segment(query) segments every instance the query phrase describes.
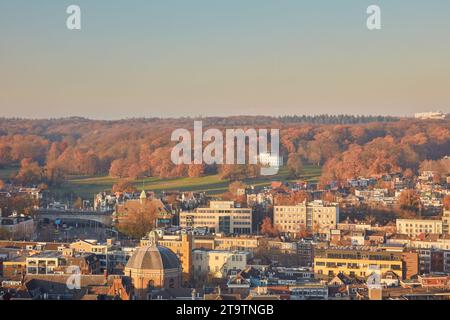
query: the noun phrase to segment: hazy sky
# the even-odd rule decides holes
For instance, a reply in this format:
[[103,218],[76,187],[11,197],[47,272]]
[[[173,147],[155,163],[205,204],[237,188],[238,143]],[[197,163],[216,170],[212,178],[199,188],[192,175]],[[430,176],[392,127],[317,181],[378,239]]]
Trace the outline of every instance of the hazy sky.
[[[247,115],[259,114],[270,115],[334,113],[409,115],[419,111],[439,110],[450,113],[450,0],[340,0],[141,0],[0,0],[0,116],[41,117],[81,116],[107,119],[148,116]],[[66,7],[77,3],[82,9],[82,31],[69,31],[66,27]],[[366,8],[372,4],[379,4],[382,10],[382,31],[369,31],[366,27]]]

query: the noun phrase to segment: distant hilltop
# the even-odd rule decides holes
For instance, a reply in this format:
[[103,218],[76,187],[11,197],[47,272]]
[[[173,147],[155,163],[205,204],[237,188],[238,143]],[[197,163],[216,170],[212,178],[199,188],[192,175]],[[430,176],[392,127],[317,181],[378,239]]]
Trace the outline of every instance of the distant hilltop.
[[449,115],[436,110],[435,112],[430,112],[416,113],[415,116],[416,119],[428,120],[432,119],[433,120],[437,120],[444,119]]
[[72,126],[77,125],[85,125],[94,124],[103,125],[107,124],[112,125],[129,125],[130,123],[139,124],[160,124],[181,126],[184,124],[191,124],[196,120],[202,120],[205,126],[234,126],[257,125],[266,126],[269,124],[276,124],[280,125],[287,124],[314,124],[318,125],[327,124],[343,125],[358,124],[363,124],[377,122],[396,122],[401,119],[395,116],[377,115],[360,115],[338,114],[320,114],[316,115],[282,115],[278,116],[262,115],[246,115],[224,116],[202,116],[190,117],[192,116],[174,118],[168,117],[153,117],[149,118],[143,117],[136,117],[113,120],[99,119],[91,119],[84,117],[75,116],[62,118],[37,119],[21,118],[12,118],[0,117],[0,136],[4,126],[9,126],[24,125],[27,123],[31,126],[45,127],[55,125],[59,126],[68,125]]

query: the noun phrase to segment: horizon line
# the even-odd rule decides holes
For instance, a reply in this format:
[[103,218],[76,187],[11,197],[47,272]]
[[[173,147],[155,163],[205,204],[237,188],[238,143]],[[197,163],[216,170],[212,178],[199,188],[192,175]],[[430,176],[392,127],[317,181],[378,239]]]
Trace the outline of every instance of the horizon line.
[[225,119],[242,117],[243,118],[257,118],[259,117],[276,119],[294,117],[306,117],[317,118],[322,116],[335,117],[343,116],[347,117],[366,118],[382,117],[400,120],[405,119],[415,119],[413,115],[394,115],[372,114],[362,114],[340,113],[331,114],[327,113],[322,113],[320,114],[291,114],[269,115],[265,114],[251,115],[246,114],[236,115],[194,115],[174,117],[175,116],[140,116],[116,118],[101,118],[86,116],[71,115],[60,117],[32,117],[12,116],[14,117],[6,116],[0,116],[0,120],[15,120],[42,121],[73,120],[104,121],[108,121],[112,122],[116,121],[135,120],[172,120],[205,119],[211,119],[220,118]]

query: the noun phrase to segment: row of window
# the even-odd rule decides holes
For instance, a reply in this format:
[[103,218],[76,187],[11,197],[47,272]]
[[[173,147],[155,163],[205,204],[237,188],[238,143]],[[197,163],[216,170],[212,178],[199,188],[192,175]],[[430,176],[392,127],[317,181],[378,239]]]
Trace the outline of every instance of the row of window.
[[423,231],[427,231],[431,232],[435,230],[440,232],[441,229],[439,227],[435,229],[430,227],[431,228],[422,227],[424,228],[420,227],[416,227],[418,228],[413,229],[415,228],[405,228],[406,231],[410,231],[412,232],[417,231],[415,232],[421,231],[421,233],[423,229]]
[[[240,262],[244,261],[244,256],[242,255],[232,255],[231,257],[231,261],[236,262]],[[201,254],[195,254],[195,255],[194,259],[197,261],[202,261],[203,259],[203,255]],[[216,255],[215,257],[214,255],[214,260],[218,261],[221,258],[225,260],[226,259],[230,257]]]
[[251,214],[252,210],[251,209],[243,210],[207,210],[197,209],[196,213],[206,213],[210,214],[225,213],[232,214],[241,213]]
[[355,263],[335,262],[329,262],[317,261],[316,263],[315,261],[315,266],[319,267],[336,268],[358,269],[363,269],[380,267],[378,268],[382,269],[401,270],[401,266],[397,264],[389,265],[391,264],[384,264],[372,265]]
[[[276,213],[275,218],[298,218],[298,214],[277,214]],[[314,216],[320,219],[325,218],[330,219],[334,217],[336,215],[334,214],[318,214]],[[302,214],[303,218],[306,218],[306,215]]]
[[[219,266],[215,266],[214,268],[214,272],[218,273],[219,271],[220,273],[220,268]],[[198,265],[200,266],[197,266],[197,269],[200,273],[202,270],[202,266]],[[228,269],[224,268],[223,271],[223,272],[225,275],[228,271]],[[207,271],[210,272],[211,272],[211,267],[209,266],[207,266]],[[232,270],[237,270],[236,267],[233,267]]]
[[352,253],[338,253],[328,252],[326,255],[327,258],[332,259],[339,259],[360,260],[369,260],[390,261],[395,261],[400,260],[400,256],[392,254],[388,254],[366,253],[358,253],[360,252]]
[[219,241],[221,240],[216,240],[217,245],[234,245],[251,246],[257,246],[257,241],[239,241],[229,240],[225,240]]
[[[197,221],[200,219],[207,220],[211,220],[215,221],[220,217],[216,216],[206,216],[202,215],[200,216],[193,216],[185,217],[186,221],[187,219],[191,219],[193,218]],[[232,218],[236,220],[238,219],[245,220],[249,220],[251,219],[251,215],[246,215],[242,216],[238,215],[240,216],[233,216]],[[183,220],[183,217],[182,218]]]
[[[303,220],[275,220],[275,224],[281,224],[279,225],[286,224],[303,224],[306,222]],[[333,224],[336,223],[332,220],[323,220],[319,221],[315,220],[312,222],[315,224],[325,224],[325,225],[329,224]]]
[[[304,207],[275,207],[275,211],[278,212],[283,212],[300,213],[304,213],[306,212],[306,208]],[[322,208],[314,208],[313,207],[312,212],[317,213],[332,213],[336,211],[336,208],[334,207],[324,207]]]
[[[405,226],[408,227],[412,227],[419,228],[417,227],[424,228],[433,228],[433,225],[431,224],[426,225],[424,224],[418,224],[406,223]],[[401,228],[401,225],[400,226]]]

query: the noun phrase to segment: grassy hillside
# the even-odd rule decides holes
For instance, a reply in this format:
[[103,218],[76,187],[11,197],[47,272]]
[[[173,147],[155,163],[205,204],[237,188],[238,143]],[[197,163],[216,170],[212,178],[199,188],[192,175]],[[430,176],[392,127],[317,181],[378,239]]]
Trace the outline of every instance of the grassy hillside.
[[17,173],[19,169],[19,167],[17,166],[8,166],[6,167],[0,168],[0,179],[3,180],[8,180],[11,176],[12,175]]
[[[202,191],[211,194],[218,194],[222,193],[228,189],[229,181],[221,180],[217,174],[196,178],[173,178],[169,179],[149,178],[135,181],[134,184],[138,189],[142,189],[154,191],[170,191],[174,190],[183,191]],[[111,190],[112,185],[119,180],[106,176],[100,177],[73,177],[62,187],[50,190],[57,193],[73,193],[86,199],[90,199],[96,193],[103,191],[107,191]],[[271,181],[281,180],[286,181],[290,181],[287,169],[283,167],[276,176],[261,177],[254,179],[249,179],[245,181],[248,185],[263,186],[269,185]],[[320,175],[321,171],[320,167],[314,166],[305,166],[303,175],[301,179],[312,181],[316,181]]]

